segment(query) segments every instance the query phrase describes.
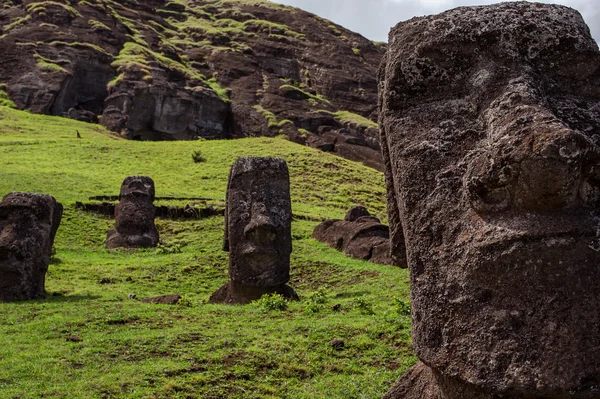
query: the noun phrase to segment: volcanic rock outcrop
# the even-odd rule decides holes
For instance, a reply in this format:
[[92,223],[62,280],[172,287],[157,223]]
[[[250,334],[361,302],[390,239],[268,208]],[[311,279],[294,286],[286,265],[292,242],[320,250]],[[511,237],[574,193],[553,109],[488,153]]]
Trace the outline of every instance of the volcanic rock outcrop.
[[226,202],[224,250],[229,252],[229,281],[210,297],[210,303],[244,304],[260,298],[264,294],[277,293],[291,299],[297,299],[297,295],[292,288],[286,285],[290,278],[290,255],[292,251],[291,223],[292,217],[288,166],[283,159],[263,157],[238,158],[232,166],[229,177]]
[[111,230],[107,233],[106,248],[113,249],[118,247],[133,248],[146,248],[158,246],[159,241],[159,234],[155,226],[154,222],[156,210],[153,203],[155,198],[155,189],[154,182],[150,177],[142,176],[131,176],[126,178],[122,184],[120,191],[119,202],[115,207],[115,229]]
[[61,220],[63,208],[53,197],[46,195],[13,192],[5,196],[0,203],[0,301],[30,300],[44,298],[45,294],[45,276],[49,265],[54,239]]
[[370,215],[366,208],[360,206],[350,209],[343,220],[334,219],[327,220],[317,226],[312,233],[313,238],[343,252],[348,256],[359,259],[367,260],[374,263],[391,265],[396,264],[406,267],[405,256],[395,263],[390,254],[390,243],[389,230],[388,226],[381,224],[379,219]]
[[600,205],[600,52],[579,12],[563,6],[521,2],[510,2],[491,6],[458,8],[438,15],[412,19],[397,25],[390,33],[390,47],[380,70],[380,119],[393,241],[398,239],[400,216],[405,237],[411,278],[414,347],[421,362],[411,370],[385,398],[483,399],[496,398],[600,398],[600,250],[598,209]]
[[82,2],[44,2],[24,0],[3,3],[0,10],[0,81],[18,108],[38,113],[61,115],[88,121],[99,121],[110,129],[132,139],[159,140],[287,135],[291,140],[326,150],[382,169],[376,120],[376,69],[386,48],[326,20],[301,10],[267,1],[180,1],[152,0],[141,2],[130,0],[121,1],[93,0]]

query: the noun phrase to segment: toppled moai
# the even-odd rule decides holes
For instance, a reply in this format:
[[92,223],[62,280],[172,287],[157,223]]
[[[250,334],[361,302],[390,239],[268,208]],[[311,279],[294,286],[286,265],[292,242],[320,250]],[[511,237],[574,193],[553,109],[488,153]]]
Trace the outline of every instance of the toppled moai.
[[286,285],[290,277],[290,257],[292,249],[291,224],[292,218],[289,175],[287,164],[283,159],[264,157],[238,158],[230,170],[226,199],[224,250],[229,252],[229,281],[211,296],[210,303],[245,304],[260,298],[264,294],[277,293],[291,299],[297,299],[297,295],[292,288]]
[[406,259],[403,252],[400,259],[392,259],[390,252],[390,236],[388,226],[381,224],[380,220],[372,215],[363,206],[357,206],[348,211],[344,220],[332,219],[324,221],[315,228],[312,234],[313,238],[331,247],[341,251],[348,256],[380,264],[397,265],[406,268]]
[[416,18],[398,24],[390,33],[388,51],[380,69],[380,122],[393,241],[397,239],[394,232],[403,230],[411,275],[413,346],[422,362],[409,371],[385,398],[483,399],[496,398],[600,398],[600,218],[600,52],[579,12],[563,6],[521,2],[512,2],[489,6],[457,8],[438,15]]
[[45,277],[50,261],[55,236],[61,221],[63,206],[49,195],[13,192],[5,196],[0,203],[0,301],[9,301],[39,299],[45,297]]
[[119,202],[115,207],[115,229],[108,232],[106,242],[106,247],[112,249],[120,247],[131,248],[148,248],[157,246],[159,242],[159,234],[155,226],[154,222],[156,211],[155,207],[153,203],[155,198],[155,187],[154,182],[150,177],[142,176],[130,176],[125,179],[120,189]]

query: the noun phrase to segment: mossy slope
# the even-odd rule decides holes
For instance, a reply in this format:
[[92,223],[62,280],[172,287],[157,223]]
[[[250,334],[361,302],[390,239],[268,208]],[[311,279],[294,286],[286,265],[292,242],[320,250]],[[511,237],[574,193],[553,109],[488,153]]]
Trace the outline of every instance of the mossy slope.
[[[408,301],[408,276],[405,270],[353,260],[309,238],[316,223],[300,219],[293,224],[292,284],[303,299],[282,311],[265,312],[256,306],[235,307],[206,304],[207,297],[227,279],[227,254],[220,250],[223,227],[221,216],[187,223],[160,219],[156,222],[166,246],[180,245],[181,253],[166,254],[151,250],[107,252],[103,247],[105,233],[114,221],[74,209],[73,202],[95,195],[116,193],[124,176],[143,173],[154,177],[158,196],[205,197],[222,204],[229,165],[239,155],[268,155],[284,157],[290,166],[294,212],[311,218],[340,217],[353,204],[364,204],[381,217],[384,213],[383,176],[372,169],[277,138],[161,143],[130,142],[116,137],[97,126],[54,117],[38,116],[0,106],[0,195],[16,190],[50,193],[65,204],[64,218],[55,243],[56,252],[47,277],[48,299],[0,305],[0,391],[5,398],[280,398],[379,398],[414,360],[410,347],[410,321],[402,304]],[[129,298],[130,293],[142,297],[172,293],[185,296],[178,306],[148,305]],[[346,348],[334,351],[328,341],[343,338]],[[207,162],[194,164],[190,153],[200,150]],[[331,308],[340,303],[340,312]]]

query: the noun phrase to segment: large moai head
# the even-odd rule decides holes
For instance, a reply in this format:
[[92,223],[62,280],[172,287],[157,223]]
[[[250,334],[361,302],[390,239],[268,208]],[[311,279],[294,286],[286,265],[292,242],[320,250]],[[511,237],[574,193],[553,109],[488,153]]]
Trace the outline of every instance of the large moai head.
[[5,196],[0,203],[0,301],[26,300],[43,298],[45,294],[45,276],[49,265],[54,239],[61,220],[63,208],[53,197],[46,195],[13,192]]
[[282,159],[266,157],[248,157],[237,159],[230,171],[227,194],[224,249],[230,251],[229,275],[232,282],[253,287],[275,287],[288,283],[290,276],[290,256],[292,249],[291,226],[292,217],[289,174],[286,162]]
[[414,346],[419,357],[438,374],[486,391],[530,398],[590,398],[599,396],[600,380],[600,53],[579,13],[568,7],[521,2],[513,2],[481,7],[464,7],[400,23],[391,31],[388,50],[380,71],[380,124],[388,187],[390,220],[402,220],[411,275]]
[[154,182],[150,177],[144,176],[130,176],[125,179],[121,186],[119,198],[120,202],[115,206],[115,229],[110,231],[107,236],[106,247],[111,248],[123,247],[130,248],[140,248],[155,247],[159,242],[159,235],[154,223],[156,210],[153,204],[155,197],[155,189]]

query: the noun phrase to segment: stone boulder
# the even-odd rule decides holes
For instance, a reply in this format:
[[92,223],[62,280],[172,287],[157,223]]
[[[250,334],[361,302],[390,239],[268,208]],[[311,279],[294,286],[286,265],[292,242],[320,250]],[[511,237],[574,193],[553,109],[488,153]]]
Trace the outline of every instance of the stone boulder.
[[[422,362],[404,377],[387,398],[431,397],[438,399],[480,398],[600,398],[600,247],[597,212],[600,205],[600,51],[578,11],[562,6],[512,1],[490,6],[457,8],[438,15],[416,18],[398,24],[390,33],[389,48],[379,72],[381,141],[385,163],[392,242],[397,243],[404,232],[411,278],[413,345]],[[409,387],[429,386],[427,396],[409,393]]]
[[390,255],[390,243],[389,230],[388,226],[381,224],[380,220],[370,215],[366,208],[360,206],[351,209],[347,214],[344,220],[337,220],[335,219],[327,220],[317,226],[312,233],[313,238],[343,252],[348,256],[358,259],[366,260],[374,263],[391,265],[396,264],[406,268],[405,258],[401,258],[400,261],[394,261]]
[[231,169],[227,192],[225,218],[225,235],[223,248],[230,253],[229,262],[229,281],[209,298],[211,303],[245,304],[260,298],[264,294],[277,293],[291,299],[298,299],[293,289],[286,285],[290,277],[290,255],[292,251],[291,223],[292,217],[288,166],[283,159],[263,157],[238,158]]
[[0,203],[0,301],[8,301],[38,299],[45,297],[45,276],[49,265],[54,239],[61,221],[63,206],[52,197],[47,195],[14,192],[5,196]]
[[146,248],[158,246],[159,240],[159,234],[154,223],[156,209],[153,203],[155,198],[155,189],[154,182],[150,177],[142,176],[130,176],[125,179],[121,187],[119,199],[120,201],[115,207],[115,229],[107,232],[106,247],[112,249],[120,247],[131,248]]

